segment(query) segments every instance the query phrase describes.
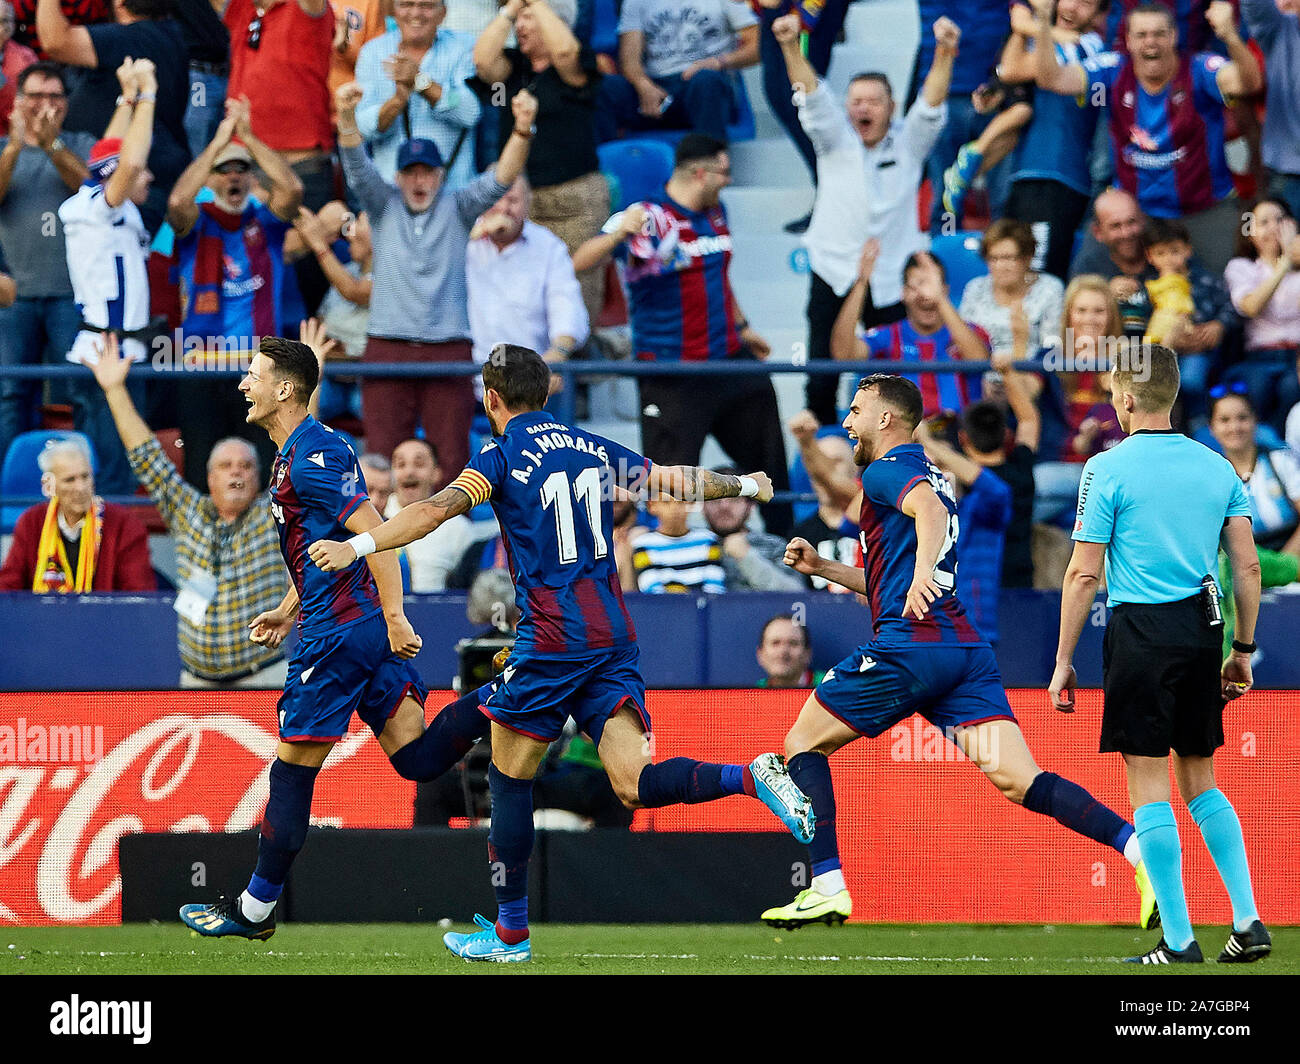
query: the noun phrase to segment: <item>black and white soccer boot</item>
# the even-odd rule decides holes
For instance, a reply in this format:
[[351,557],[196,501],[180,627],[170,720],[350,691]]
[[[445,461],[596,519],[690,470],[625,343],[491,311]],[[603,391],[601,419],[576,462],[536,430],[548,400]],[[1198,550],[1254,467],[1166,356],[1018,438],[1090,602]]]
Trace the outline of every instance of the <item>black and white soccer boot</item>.
[[1197,942],[1193,940],[1188,947],[1181,951],[1171,949],[1162,936],[1158,944],[1151,950],[1141,955],[1125,958],[1125,963],[1152,965],[1179,964],[1191,963],[1195,964],[1204,963],[1204,958]]
[[1254,920],[1245,931],[1234,931],[1229,938],[1223,950],[1217,958],[1217,963],[1251,963],[1268,956],[1271,951],[1271,936],[1260,920]]

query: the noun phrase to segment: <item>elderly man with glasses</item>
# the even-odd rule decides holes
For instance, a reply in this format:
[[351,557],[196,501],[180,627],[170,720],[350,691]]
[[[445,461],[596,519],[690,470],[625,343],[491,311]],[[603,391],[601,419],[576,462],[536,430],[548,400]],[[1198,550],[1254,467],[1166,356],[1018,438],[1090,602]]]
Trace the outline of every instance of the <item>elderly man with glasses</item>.
[[478,99],[464,83],[475,75],[472,36],[440,28],[446,15],[446,4],[438,0],[394,0],[397,28],[363,45],[356,64],[356,79],[364,92],[356,113],[357,127],[371,149],[376,168],[384,181],[394,180],[398,149],[409,139],[433,140],[446,164],[445,185],[450,191],[467,185],[474,175],[474,128],[481,114]]
[[[78,189],[89,173],[85,161],[96,138],[88,133],[65,133],[62,126],[68,109],[64,77],[56,63],[40,62],[28,67],[19,77],[8,139],[0,140],[0,248],[16,286],[16,300],[0,311],[0,363],[7,366],[38,362],[61,363],[72,345],[81,321],[69,278],[59,206]],[[0,457],[16,435],[36,426],[40,381],[0,380]],[[67,387],[57,380],[48,395],[52,401],[66,402]]]

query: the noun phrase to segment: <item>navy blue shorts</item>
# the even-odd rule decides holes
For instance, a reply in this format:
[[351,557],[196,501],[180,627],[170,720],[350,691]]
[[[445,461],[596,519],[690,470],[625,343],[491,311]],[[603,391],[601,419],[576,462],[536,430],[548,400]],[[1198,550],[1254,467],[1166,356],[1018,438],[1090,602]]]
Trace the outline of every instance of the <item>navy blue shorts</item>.
[[987,646],[940,645],[888,647],[869,642],[829,670],[813,693],[822,707],[863,736],[875,737],[916,712],[949,735],[949,730],[1001,719],[1015,722],[991,647]]
[[547,743],[559,737],[569,716],[598,748],[605,723],[626,700],[631,702],[647,733],[652,729],[645,707],[645,686],[639,670],[639,647],[631,646],[562,657],[513,652],[499,678],[480,689],[481,709],[490,719],[513,731]]
[[411,663],[395,655],[389,646],[387,626],[382,614],[374,614],[338,632],[321,637],[301,640],[290,660],[285,688],[278,702],[280,737],[284,742],[338,740],[346,734],[354,711],[378,736],[408,693],[423,706],[428,691]]

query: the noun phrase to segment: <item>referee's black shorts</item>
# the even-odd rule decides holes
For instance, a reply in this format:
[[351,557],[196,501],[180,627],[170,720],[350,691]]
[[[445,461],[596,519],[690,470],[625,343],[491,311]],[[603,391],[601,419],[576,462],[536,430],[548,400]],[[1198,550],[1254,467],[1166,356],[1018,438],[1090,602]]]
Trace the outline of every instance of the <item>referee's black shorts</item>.
[[1099,751],[1154,757],[1166,757],[1171,747],[1178,755],[1209,757],[1223,742],[1221,680],[1222,628],[1212,628],[1206,620],[1199,595],[1170,604],[1121,604],[1114,608],[1104,639],[1104,710]]

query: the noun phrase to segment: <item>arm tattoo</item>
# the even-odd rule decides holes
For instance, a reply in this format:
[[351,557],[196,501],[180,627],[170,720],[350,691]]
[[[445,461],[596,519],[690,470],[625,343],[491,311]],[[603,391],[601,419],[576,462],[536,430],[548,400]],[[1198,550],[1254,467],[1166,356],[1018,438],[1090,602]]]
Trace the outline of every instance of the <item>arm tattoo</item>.
[[736,476],[716,473],[710,470],[687,466],[683,468],[684,501],[702,501],[739,496],[741,489],[740,478]]
[[440,511],[440,521],[446,521],[455,516],[468,512],[473,507],[473,501],[465,491],[458,487],[449,486],[444,488],[435,495],[428,501]]

